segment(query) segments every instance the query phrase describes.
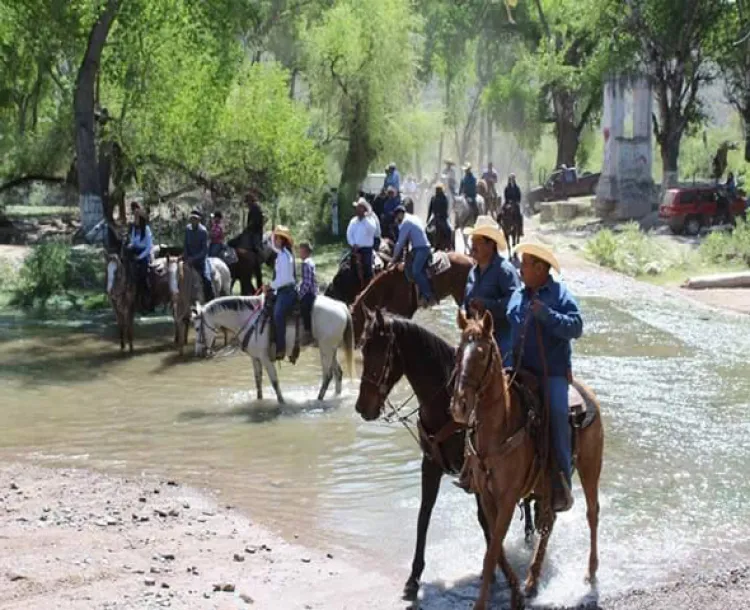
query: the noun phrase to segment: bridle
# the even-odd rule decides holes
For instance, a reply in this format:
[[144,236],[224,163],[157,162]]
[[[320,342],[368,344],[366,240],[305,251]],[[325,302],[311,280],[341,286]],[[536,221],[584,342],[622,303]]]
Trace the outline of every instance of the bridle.
[[[387,336],[387,343],[385,361],[381,369],[379,376],[374,377],[363,371],[362,378],[362,382],[375,388],[380,404],[384,404],[386,401],[391,389],[388,385],[387,382],[395,363],[396,352],[395,347],[395,334],[390,325],[386,324],[384,329],[383,336]],[[371,329],[366,329],[361,342],[362,346],[370,337]]]
[[[459,348],[456,369],[456,373],[459,383],[454,390],[458,392],[459,388],[467,388],[473,391],[475,395],[475,400],[478,400],[485,391],[490,379],[490,374],[495,364],[495,360],[499,355],[499,351],[494,347],[490,341],[486,341],[488,353],[487,360],[481,374],[470,375],[462,369],[463,361],[463,356],[466,346],[463,342]],[[469,415],[470,423],[469,427],[476,426],[476,415],[472,407],[472,411]],[[471,338],[470,342],[477,342],[476,338]]]
[[205,318],[202,312],[199,316],[200,322],[197,334],[199,342],[204,345],[204,348],[208,354],[212,351],[210,346],[207,344],[205,329],[207,328],[214,333],[214,336],[218,335],[218,330],[209,324],[205,319]]

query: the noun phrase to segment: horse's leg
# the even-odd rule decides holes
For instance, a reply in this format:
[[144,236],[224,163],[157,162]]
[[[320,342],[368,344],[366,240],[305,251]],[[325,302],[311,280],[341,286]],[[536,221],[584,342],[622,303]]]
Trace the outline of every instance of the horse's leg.
[[540,509],[544,515],[541,521],[540,534],[531,563],[525,585],[526,596],[534,597],[537,593],[540,574],[550,535],[551,535],[556,517],[547,499],[541,499],[542,505]]
[[259,401],[263,399],[262,388],[262,364],[259,358],[252,358],[256,388],[256,397]]
[[271,361],[266,353],[263,358],[263,362],[264,364],[277,398],[277,400],[280,404],[284,404],[284,400],[281,392],[277,372],[274,362]]
[[417,526],[417,538],[411,573],[404,587],[404,598],[408,600],[415,600],[419,590],[420,580],[425,564],[424,557],[427,532],[431,516],[439,491],[440,482],[443,473],[439,466],[426,456],[423,455],[421,473],[421,501]]
[[[498,564],[505,576],[511,591],[511,608],[515,610],[523,607],[523,599],[520,591],[518,579],[507,560],[502,546],[513,515],[515,503],[508,493],[500,497],[500,502],[497,506],[497,514],[493,526],[490,544],[485,555],[483,567],[480,594],[474,606],[474,610],[487,610],[495,568]],[[499,481],[493,481],[497,490]]]
[[336,356],[334,354],[334,368],[335,388],[335,392],[338,397],[341,394],[342,390],[343,370],[337,360]]
[[322,383],[317,397],[318,401],[322,401],[324,398],[333,375],[335,358],[335,349],[333,353],[329,353],[323,349],[319,350],[322,374]]
[[602,467],[603,437],[601,426],[601,416],[593,424],[579,434],[579,454],[576,461],[578,470],[585,496],[587,507],[587,519],[590,530],[590,550],[588,571],[586,577],[586,581],[593,585],[596,581],[596,575],[598,568],[598,522],[599,516],[598,485]]
[[535,530],[534,525],[531,508],[531,501],[528,497],[523,500],[524,529],[525,535],[525,540],[526,544],[531,544]]
[[[482,500],[482,497],[480,493],[476,493],[475,495],[477,506],[477,517],[484,534],[487,549],[489,548],[491,537],[491,524],[496,520],[496,512],[494,504],[491,500],[485,505]],[[495,581],[495,576],[493,572],[493,584]]]
[[134,350],[133,346],[134,332],[134,317],[132,314],[127,325],[127,330],[129,349],[129,353],[132,354]]

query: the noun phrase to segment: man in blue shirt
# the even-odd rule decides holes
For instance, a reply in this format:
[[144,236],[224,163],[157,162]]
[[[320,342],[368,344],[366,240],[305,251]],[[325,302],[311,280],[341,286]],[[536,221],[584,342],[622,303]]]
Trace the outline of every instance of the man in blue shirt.
[[189,219],[190,223],[186,229],[185,236],[183,257],[185,262],[198,271],[199,274],[202,279],[204,288],[204,296],[207,303],[215,298],[211,278],[211,270],[210,263],[208,259],[209,237],[206,227],[201,223],[202,215],[197,209],[191,211]]
[[475,227],[463,231],[471,237],[471,255],[475,262],[467,278],[463,307],[469,316],[475,314],[481,316],[485,310],[489,311],[493,318],[495,338],[502,355],[505,366],[512,366],[511,327],[506,315],[509,302],[515,290],[522,286],[517,269],[499,254],[507,251],[507,244],[503,233],[496,222],[489,216],[479,216]]
[[464,167],[464,171],[465,173],[460,185],[459,194],[463,194],[468,200],[475,201],[477,193],[477,178],[473,175],[471,164],[467,163]]
[[396,164],[391,162],[386,169],[386,175],[383,187],[385,191],[390,187],[394,187],[397,193],[400,192],[400,175],[397,169]]
[[395,218],[399,228],[399,236],[393,252],[393,261],[397,261],[399,256],[407,244],[410,243],[413,251],[411,273],[414,280],[419,289],[421,305],[427,307],[436,303],[430,282],[426,275],[426,268],[431,258],[431,252],[427,235],[421,219],[415,215],[407,213],[403,206],[398,206],[395,211]]
[[395,210],[402,204],[397,189],[393,186],[387,187],[387,198],[384,204],[383,209],[381,228],[383,237],[387,237],[395,241],[398,236],[398,225],[395,220]]
[[571,365],[571,341],[582,336],[583,322],[577,303],[564,284],[553,279],[549,270],[560,271],[559,263],[553,253],[544,246],[536,244],[520,244],[515,251],[521,255],[521,275],[525,286],[514,293],[508,306],[508,317],[512,330],[512,343],[518,359],[517,365],[536,375],[548,399],[550,412],[550,433],[554,460],[560,476],[553,472],[553,507],[556,512],[568,511],[573,505],[571,490],[572,458],[570,429],[568,421],[568,384],[572,378]]

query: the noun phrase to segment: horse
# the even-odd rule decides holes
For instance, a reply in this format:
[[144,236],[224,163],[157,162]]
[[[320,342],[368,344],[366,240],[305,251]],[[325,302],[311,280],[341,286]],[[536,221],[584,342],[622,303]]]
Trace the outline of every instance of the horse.
[[[114,253],[109,255],[107,266],[107,293],[115,315],[120,338],[121,350],[125,350],[126,340],[131,354],[133,351],[134,325],[135,314],[139,307],[137,300],[137,279],[135,275],[134,265],[127,262],[119,255]],[[150,289],[153,306],[169,306],[171,302],[165,271],[166,265],[166,259],[157,259],[149,270]]]
[[[176,340],[179,352],[182,356],[187,339],[192,307],[196,303],[206,303],[202,278],[196,269],[187,264],[180,258],[175,259],[167,258],[167,264],[169,284],[172,301]],[[226,296],[230,294],[232,280],[230,270],[221,258],[210,257],[211,278],[214,294],[218,296]]]
[[[413,389],[419,404],[417,425],[422,453],[421,472],[421,500],[417,525],[417,538],[411,572],[404,586],[404,598],[415,599],[419,590],[421,576],[425,566],[425,552],[426,536],[431,516],[440,488],[443,474],[454,475],[462,470],[464,459],[464,444],[462,428],[453,421],[449,410],[453,386],[453,371],[455,360],[455,349],[438,336],[410,321],[392,317],[385,318],[379,309],[372,311],[365,309],[366,324],[361,342],[363,370],[355,409],[365,421],[373,421],[382,415],[386,399],[397,382],[405,376]],[[489,544],[489,528],[480,504],[479,494],[475,494],[479,521]]]
[[502,207],[500,217],[500,224],[505,235],[510,254],[511,248],[516,246],[520,242],[521,232],[521,215],[520,208],[511,203],[506,201]]
[[[279,403],[284,403],[274,362],[270,358],[270,336],[272,320],[267,318],[264,312],[265,296],[247,297],[225,297],[213,300],[205,306],[196,305],[193,311],[192,318],[196,334],[195,351],[196,356],[211,355],[218,329],[224,329],[234,333],[244,351],[252,358],[258,400],[262,400],[262,366],[266,368]],[[347,306],[339,301],[323,296],[316,296],[312,312],[312,333],[319,350],[322,370],[322,382],[317,399],[323,401],[331,380],[335,376],[336,394],[341,394],[343,373],[337,359],[337,349],[343,346],[349,376],[353,370],[354,340],[352,319]],[[287,354],[295,347],[296,324],[290,320],[287,324]]]
[[453,203],[454,219],[454,229],[457,230],[472,226],[476,223],[477,215],[486,215],[486,204],[485,199],[481,195],[477,194],[475,201],[475,207],[472,207],[468,202],[465,196],[461,195],[456,196]]
[[497,207],[498,201],[498,197],[494,187],[490,188],[485,179],[480,179],[477,183],[477,194],[483,197],[486,203],[486,213],[494,217],[496,217],[498,213]]
[[[248,232],[244,230],[241,234],[229,240],[226,244],[235,250],[237,261],[229,265],[232,279],[230,290],[231,295],[235,281],[240,281],[241,295],[248,296],[254,294],[256,289],[260,289],[263,283],[262,268],[264,263],[269,264],[274,254],[265,235],[260,244],[252,244]],[[255,278],[255,285],[252,283]]]
[[[355,298],[366,286],[359,264],[354,258],[353,251],[347,250],[341,260],[337,272],[325,290],[325,296],[339,300],[349,305],[354,302]],[[373,253],[373,278],[385,269],[385,264],[391,260],[392,248],[392,241],[383,239],[379,251]]]
[[[351,308],[354,327],[355,338],[358,342],[363,332],[365,322],[364,307],[372,309],[378,307],[410,319],[418,308],[417,289],[407,277],[404,270],[404,262],[387,269],[372,280],[366,288],[356,298]],[[446,270],[430,279],[435,296],[439,300],[451,295],[459,307],[463,302],[467,278],[474,261],[468,256],[455,252],[439,253],[446,257],[449,264]]]
[[[540,421],[535,412],[526,410],[517,391],[511,392],[498,347],[494,340],[492,316],[486,311],[481,320],[470,320],[460,311],[457,322],[462,334],[456,362],[456,379],[451,407],[454,421],[470,427],[466,439],[466,449],[471,461],[472,487],[480,492],[482,507],[491,525],[491,540],[484,558],[480,595],[474,606],[475,610],[486,610],[495,567],[499,563],[511,590],[511,608],[525,607],[518,580],[504,554],[503,543],[517,502],[533,493],[541,502],[538,525],[541,530],[525,585],[526,595],[536,595],[544,554],[556,518],[551,505],[551,481],[548,475],[549,435],[545,430],[548,418],[542,415],[540,427],[536,435],[540,445],[538,453],[533,433],[534,421]],[[584,419],[573,426],[573,457],[585,494],[590,535],[590,548],[587,581],[594,584],[598,567],[597,535],[599,512],[598,485],[602,464],[604,434],[599,405],[593,391],[574,380],[573,385],[586,407]]]

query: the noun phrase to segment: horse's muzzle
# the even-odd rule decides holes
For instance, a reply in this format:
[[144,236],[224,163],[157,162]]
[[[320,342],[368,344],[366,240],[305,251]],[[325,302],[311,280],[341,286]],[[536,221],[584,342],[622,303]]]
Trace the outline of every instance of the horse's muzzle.
[[454,396],[450,408],[452,417],[456,423],[464,425],[468,424],[470,414],[475,406],[476,396],[472,392],[470,396],[463,390],[458,390]]

